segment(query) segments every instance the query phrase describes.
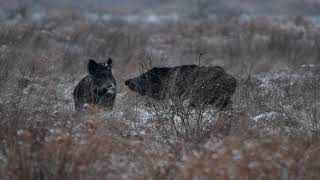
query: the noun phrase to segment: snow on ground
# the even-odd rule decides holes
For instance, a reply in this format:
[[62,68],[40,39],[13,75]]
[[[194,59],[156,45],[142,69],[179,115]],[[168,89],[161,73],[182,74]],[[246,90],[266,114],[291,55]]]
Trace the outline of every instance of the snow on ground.
[[265,89],[263,90],[268,91],[273,90],[275,83],[279,83],[280,82],[284,83],[288,85],[292,85],[295,83],[301,83],[304,81],[309,80],[315,77],[315,75],[311,70],[315,67],[314,64],[304,64],[300,66],[302,67],[297,71],[286,71],[262,73],[253,76],[258,79],[260,83],[259,87]]
[[256,122],[259,122],[260,120],[273,119],[279,115],[284,115],[277,112],[265,112],[267,113],[260,114],[254,117],[253,116],[253,120]]

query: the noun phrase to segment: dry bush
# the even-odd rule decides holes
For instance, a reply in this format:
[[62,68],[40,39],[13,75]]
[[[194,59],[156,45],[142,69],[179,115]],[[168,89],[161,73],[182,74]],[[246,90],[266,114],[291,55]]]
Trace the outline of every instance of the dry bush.
[[[86,22],[76,15],[52,12],[54,15],[37,22],[27,21],[12,25],[3,23],[0,30],[0,177],[7,179],[98,179],[111,178],[164,179],[200,177],[253,178],[261,177],[315,179],[319,176],[318,152],[319,128],[319,59],[320,45],[318,27],[306,18],[297,17],[281,20],[264,17],[249,18],[244,20],[235,16],[221,17],[198,21],[193,20],[161,25],[133,24],[114,22]],[[139,73],[139,65],[148,56],[152,56],[153,66],[171,66],[187,64],[199,64],[198,53],[205,53],[201,58],[201,66],[220,65],[237,77],[239,86],[233,99],[235,111],[241,112],[239,116],[233,111],[229,114],[216,116],[216,111],[202,106],[193,109],[185,104],[183,99],[173,99],[162,102],[155,102],[135,96],[123,87],[123,80],[135,73]],[[119,85],[119,92],[113,112],[102,112],[93,108],[86,114],[73,114],[72,91],[76,84],[86,73],[87,58],[95,58],[100,62],[110,57],[114,58],[114,73]],[[214,127],[225,124],[229,127],[224,135],[232,135],[242,132],[239,123],[243,114],[252,123],[248,125],[255,133],[245,135],[241,140],[230,138],[215,141],[211,139],[206,143],[209,137],[217,137]],[[286,141],[287,137],[303,139],[305,143],[299,141]],[[179,176],[176,164],[181,164]],[[265,137],[273,136],[272,140]]]
[[62,129],[51,129],[51,130],[36,128],[18,130],[15,134],[10,134],[13,136],[3,139],[4,147],[3,147],[7,162],[2,173],[3,179],[83,179],[128,178],[133,179],[160,178],[164,178],[169,175],[170,171],[175,170],[168,167],[174,167],[169,157],[163,152],[153,152],[140,142],[131,140],[131,141],[112,135],[107,129],[102,128],[106,126],[94,120],[85,121],[70,131],[66,131]]
[[155,126],[154,136],[156,137],[160,136],[164,142],[170,144],[175,141],[200,142],[205,141],[208,137],[210,132],[210,128],[214,120],[217,109],[209,110],[211,109],[204,105],[203,106],[193,107],[187,105],[183,100],[175,98],[174,101],[170,100],[159,102],[152,101],[147,103],[147,110],[151,116],[150,121],[151,119]]
[[240,81],[238,90],[234,99],[235,99],[236,109],[243,111],[248,113],[252,119],[256,121],[256,128],[262,136],[275,134],[278,135],[292,136],[309,138],[317,135],[319,120],[319,106],[317,102],[320,98],[316,92],[319,87],[317,80],[319,76],[313,73],[307,73],[308,70],[304,66],[290,72],[282,73],[277,72],[272,75],[266,74],[255,75],[249,70],[245,78]]
[[[208,85],[205,76],[200,81],[195,73],[195,79],[185,83],[184,93],[178,96],[175,90],[178,86],[175,77],[172,77],[162,84],[168,93],[163,100],[156,100],[148,97],[144,105],[149,116],[149,123],[154,129],[154,136],[156,140],[160,135],[160,141],[164,142],[169,145],[173,144],[177,141],[190,141],[195,143],[204,141],[209,135],[209,131],[215,115],[218,110],[213,104],[208,105],[198,101],[209,95],[205,94],[201,94],[194,92],[193,87],[198,86],[204,86]],[[152,67],[151,57],[148,58],[149,64],[141,64],[141,73],[143,73]],[[219,100],[215,103],[219,106]],[[194,84],[196,82],[199,84]]]
[[253,128],[254,126],[252,121],[246,113],[233,111],[229,111],[225,112],[219,112],[216,122],[215,122],[210,131],[210,133],[211,137],[222,138],[226,137],[227,136],[232,136],[240,138],[246,138],[251,137],[251,138],[255,136],[255,133]]
[[315,145],[315,147],[310,147],[298,141],[274,138],[268,139],[250,140],[242,141],[235,137],[232,137],[219,141],[214,140],[208,141],[200,151],[195,151],[192,156],[187,157],[180,169],[181,174],[178,177],[178,179],[256,179],[302,179],[316,177],[318,170],[314,163],[306,164],[306,160],[312,157],[316,158],[315,152],[319,145]]

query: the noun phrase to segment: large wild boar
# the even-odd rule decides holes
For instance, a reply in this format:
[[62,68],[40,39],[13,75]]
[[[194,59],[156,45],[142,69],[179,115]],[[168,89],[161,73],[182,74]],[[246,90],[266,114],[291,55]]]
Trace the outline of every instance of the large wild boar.
[[224,71],[224,69],[218,66],[203,67],[195,65],[183,65],[185,66],[169,67],[155,67],[135,78],[125,81],[125,84],[133,91],[138,93],[143,96],[145,95],[160,100],[166,98],[177,98],[184,100],[189,100],[190,105],[195,106],[202,104],[208,105],[212,105],[218,108],[223,109],[231,103],[231,98],[235,91],[236,90],[237,82],[235,78]]
[[88,70],[89,74],[81,80],[74,90],[73,95],[75,105],[75,109],[78,111],[83,109],[83,104],[93,104],[103,108],[112,109],[114,102],[116,97],[117,89],[116,81],[112,74],[112,59],[109,58],[107,63],[98,63],[93,60],[89,60],[88,65]]

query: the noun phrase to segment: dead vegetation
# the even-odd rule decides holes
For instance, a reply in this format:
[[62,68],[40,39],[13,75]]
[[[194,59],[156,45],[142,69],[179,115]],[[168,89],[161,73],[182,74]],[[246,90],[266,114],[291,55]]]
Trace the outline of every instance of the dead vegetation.
[[[319,109],[319,72],[320,42],[319,26],[306,17],[282,18],[253,17],[246,19],[235,17],[223,17],[204,20],[180,21],[170,24],[151,25],[145,24],[128,24],[121,22],[87,22],[78,17],[60,16],[56,15],[37,22],[27,21],[12,25],[3,23],[0,28],[0,174],[3,179],[173,179],[259,179],[316,179],[319,175],[319,137],[320,132]],[[233,98],[234,110],[218,114],[216,110],[199,108],[193,111],[177,101],[157,103],[135,95],[124,87],[123,80],[140,73],[139,68],[141,63],[147,63],[151,60],[153,66],[170,66],[186,64],[198,64],[199,53],[204,53],[201,59],[201,65],[220,65],[237,78],[239,86]],[[105,61],[110,56],[114,58],[114,75],[120,87],[113,112],[105,112],[90,106],[86,114],[76,114],[73,109],[72,92],[76,84],[86,73],[86,65],[88,58]]]

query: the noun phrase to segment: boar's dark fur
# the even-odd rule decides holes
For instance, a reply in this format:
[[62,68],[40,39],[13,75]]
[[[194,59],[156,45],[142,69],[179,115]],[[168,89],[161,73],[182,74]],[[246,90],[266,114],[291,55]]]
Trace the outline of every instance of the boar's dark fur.
[[88,70],[89,74],[81,80],[74,90],[73,95],[74,100],[75,104],[75,109],[78,111],[83,109],[83,105],[87,103],[88,104],[93,104],[110,109],[113,107],[114,101],[116,97],[117,90],[116,89],[116,83],[115,79],[112,74],[112,61],[109,57],[107,63],[98,63],[93,60],[89,60],[88,65]]
[[183,65],[185,66],[169,67],[155,67],[135,78],[125,81],[125,83],[131,90],[136,92],[141,95],[145,95],[160,100],[166,98],[178,97],[181,99],[189,99],[190,105],[196,106],[200,104],[212,105],[218,108],[223,109],[231,103],[231,98],[236,89],[237,83],[236,79],[232,76],[226,73],[223,68],[218,66],[202,67],[195,65]]

